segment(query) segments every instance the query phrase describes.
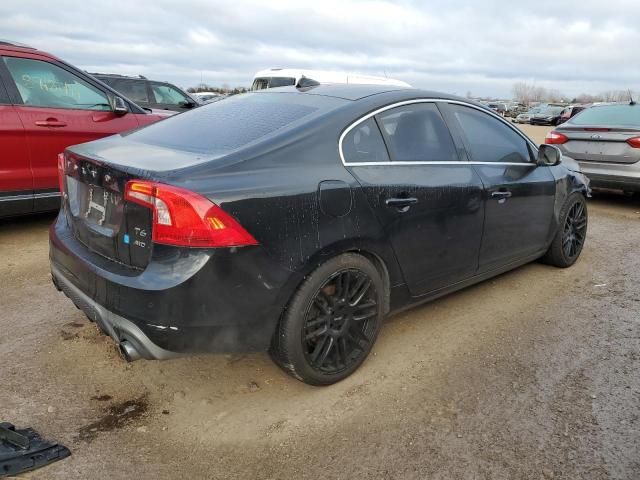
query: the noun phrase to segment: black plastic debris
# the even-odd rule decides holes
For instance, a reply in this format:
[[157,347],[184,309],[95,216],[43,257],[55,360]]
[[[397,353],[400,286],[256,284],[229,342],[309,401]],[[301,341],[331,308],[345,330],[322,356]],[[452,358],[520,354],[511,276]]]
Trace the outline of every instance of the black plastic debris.
[[0,423],[0,477],[17,474],[44,466],[61,459],[68,457],[71,453],[68,448],[53,442],[46,441],[32,428],[17,430],[11,423]]

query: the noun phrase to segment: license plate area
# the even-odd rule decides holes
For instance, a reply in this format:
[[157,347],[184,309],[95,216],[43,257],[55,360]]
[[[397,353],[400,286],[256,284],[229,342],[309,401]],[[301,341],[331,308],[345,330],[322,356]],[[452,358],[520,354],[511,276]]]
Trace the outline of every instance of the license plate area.
[[100,234],[111,238],[116,237],[122,224],[124,205],[121,193],[110,191],[102,187],[88,184],[82,183],[73,178],[69,178],[68,182],[70,206],[73,216],[84,223],[90,228]]

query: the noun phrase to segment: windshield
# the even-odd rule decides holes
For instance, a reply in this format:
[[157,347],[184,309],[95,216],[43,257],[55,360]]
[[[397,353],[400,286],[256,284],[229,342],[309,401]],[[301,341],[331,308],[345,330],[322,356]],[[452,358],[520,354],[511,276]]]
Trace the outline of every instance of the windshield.
[[563,107],[550,107],[552,108],[548,108],[544,113],[548,115],[557,115],[561,113],[563,109]]
[[576,125],[612,125],[640,127],[640,105],[615,105],[597,106],[590,108],[584,110],[572,118],[569,123]]
[[260,90],[269,88],[273,88],[287,86],[291,86],[295,85],[296,81],[295,77],[259,77],[254,80],[251,90]]

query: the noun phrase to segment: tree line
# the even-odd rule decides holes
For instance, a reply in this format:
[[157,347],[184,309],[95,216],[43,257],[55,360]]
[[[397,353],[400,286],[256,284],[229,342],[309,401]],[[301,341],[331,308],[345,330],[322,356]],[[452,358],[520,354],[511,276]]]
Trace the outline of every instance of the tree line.
[[187,92],[190,93],[209,92],[213,92],[225,95],[233,95],[243,93],[245,93],[249,90],[245,87],[236,87],[232,88],[225,84],[220,87],[215,87],[202,83],[195,87],[187,88]]
[[539,103],[542,102],[553,103],[557,102],[570,103],[618,102],[623,102],[628,101],[632,98],[635,100],[639,99],[637,93],[630,90],[610,90],[602,92],[598,94],[590,94],[584,93],[572,98],[555,89],[549,89],[526,82],[518,82],[513,85],[512,90],[513,98],[520,103],[527,105],[535,102]]

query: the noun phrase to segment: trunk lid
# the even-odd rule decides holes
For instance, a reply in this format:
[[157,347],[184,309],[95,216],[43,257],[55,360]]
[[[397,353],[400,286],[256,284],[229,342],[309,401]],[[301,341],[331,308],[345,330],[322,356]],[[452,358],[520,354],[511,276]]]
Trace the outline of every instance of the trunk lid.
[[136,177],[125,171],[110,165],[103,164],[95,160],[67,152],[64,161],[64,182],[63,209],[75,238],[89,250],[111,260],[132,268],[142,270],[148,265],[151,254],[152,210],[133,203],[124,201],[125,186],[128,180]]
[[640,136],[640,129],[627,127],[576,126],[570,126],[566,124],[557,131],[570,139],[562,145],[566,154],[580,161],[625,164],[631,164],[640,161],[640,149],[631,147],[627,142],[628,139]]

